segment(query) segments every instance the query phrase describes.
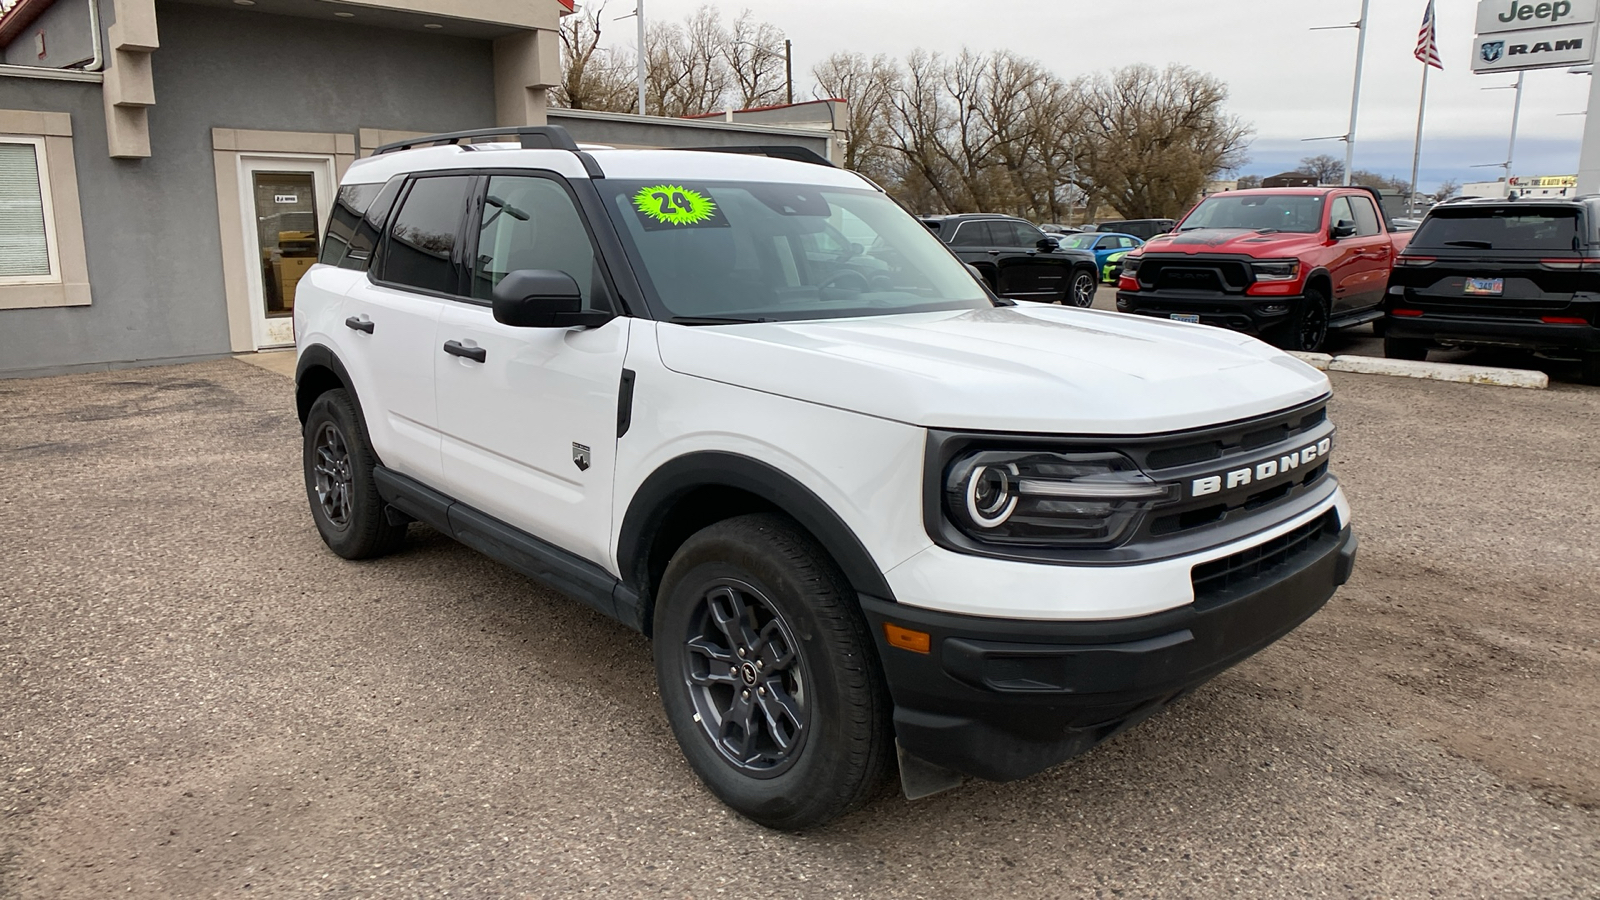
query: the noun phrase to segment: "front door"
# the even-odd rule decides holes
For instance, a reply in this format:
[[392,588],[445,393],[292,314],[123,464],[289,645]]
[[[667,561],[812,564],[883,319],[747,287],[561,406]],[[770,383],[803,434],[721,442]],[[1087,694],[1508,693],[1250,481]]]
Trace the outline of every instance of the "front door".
[[240,159],[241,208],[246,219],[244,234],[254,341],[257,349],[293,345],[294,341],[293,310],[295,290],[301,277],[315,263],[333,200],[334,164],[332,156],[267,156],[243,155]]
[[461,501],[591,561],[607,560],[610,552],[611,502],[622,369],[632,320],[619,317],[599,328],[540,328],[507,326],[495,320],[490,302],[495,284],[516,270],[557,270],[577,281],[586,309],[612,309],[608,284],[577,204],[561,181],[531,174],[489,176],[475,212],[476,243],[471,262],[469,298],[446,303],[434,339],[434,366],[443,471],[448,492]]

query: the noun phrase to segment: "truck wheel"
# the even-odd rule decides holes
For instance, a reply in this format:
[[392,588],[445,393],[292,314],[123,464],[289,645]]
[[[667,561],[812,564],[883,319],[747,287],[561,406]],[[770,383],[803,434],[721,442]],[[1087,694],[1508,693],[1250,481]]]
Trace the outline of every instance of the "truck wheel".
[[303,463],[307,494],[316,528],[331,551],[345,559],[363,559],[384,555],[397,547],[405,535],[406,526],[389,523],[372,474],[377,461],[366,441],[354,403],[345,389],[334,389],[321,394],[312,405],[303,430]]
[[1283,349],[1306,352],[1319,351],[1328,335],[1328,301],[1317,288],[1307,288],[1285,336]]
[[1065,302],[1071,305],[1081,308],[1090,308],[1094,302],[1097,286],[1097,280],[1094,274],[1088,270],[1081,269],[1074,272],[1070,281]]
[[1384,337],[1384,354],[1386,358],[1404,360],[1422,361],[1426,359],[1429,347],[1428,342],[1424,340],[1388,337]]
[[893,748],[889,699],[870,635],[846,579],[816,541],[785,516],[762,513],[717,522],[690,537],[674,555],[664,574],[654,615],[653,641],[658,683],[667,717],[687,761],[708,788],[728,806],[758,823],[774,829],[797,830],[823,824],[863,804],[886,775]]
[[1581,378],[1584,383],[1590,385],[1600,385],[1600,352],[1590,352],[1583,355],[1581,365]]

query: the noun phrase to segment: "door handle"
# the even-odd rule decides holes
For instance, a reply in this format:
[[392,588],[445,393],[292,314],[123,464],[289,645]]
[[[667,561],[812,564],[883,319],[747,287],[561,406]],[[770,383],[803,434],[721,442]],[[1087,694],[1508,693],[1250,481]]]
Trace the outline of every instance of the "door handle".
[[369,334],[373,334],[375,326],[373,321],[372,321],[364,315],[360,317],[348,317],[345,321],[346,327]]
[[997,249],[991,249],[986,252],[992,256],[996,256],[1000,254],[1001,251]]
[[480,347],[467,347],[458,341],[450,340],[443,345],[443,350],[448,354],[481,363],[485,362],[487,354],[485,349]]

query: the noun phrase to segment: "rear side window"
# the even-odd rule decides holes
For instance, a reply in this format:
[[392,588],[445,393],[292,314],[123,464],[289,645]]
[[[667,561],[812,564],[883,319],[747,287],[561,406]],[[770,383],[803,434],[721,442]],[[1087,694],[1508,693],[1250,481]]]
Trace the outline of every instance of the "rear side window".
[[1355,196],[1349,198],[1354,213],[1358,236],[1375,236],[1382,233],[1377,213],[1371,200],[1366,197]]
[[1438,210],[1430,214],[1416,231],[1410,244],[1411,248],[1567,251],[1576,251],[1582,248],[1578,211],[1574,208],[1481,207]]
[[963,222],[950,242],[952,246],[992,246],[996,244],[990,229],[990,222]]
[[331,216],[327,235],[319,262],[355,270],[365,270],[376,247],[384,225],[404,181],[403,177],[396,177],[386,184],[367,184],[345,185],[340,188]]
[[412,183],[393,219],[378,270],[380,281],[446,294],[459,294],[461,278],[456,246],[474,177],[457,175],[418,178]]

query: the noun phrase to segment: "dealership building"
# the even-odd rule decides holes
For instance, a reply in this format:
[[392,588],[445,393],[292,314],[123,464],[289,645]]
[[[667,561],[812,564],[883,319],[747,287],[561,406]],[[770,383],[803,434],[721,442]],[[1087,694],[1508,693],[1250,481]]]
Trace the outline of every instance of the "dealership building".
[[791,145],[837,159],[842,143],[843,103],[826,101],[691,120],[551,109],[548,96],[561,77],[558,31],[568,0],[10,0],[0,18],[0,378],[213,358],[291,344],[294,287],[315,258],[339,178],[353,161],[389,141],[448,131],[557,123],[581,141],[631,147]]

